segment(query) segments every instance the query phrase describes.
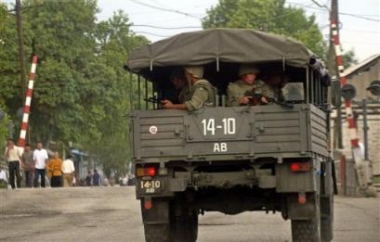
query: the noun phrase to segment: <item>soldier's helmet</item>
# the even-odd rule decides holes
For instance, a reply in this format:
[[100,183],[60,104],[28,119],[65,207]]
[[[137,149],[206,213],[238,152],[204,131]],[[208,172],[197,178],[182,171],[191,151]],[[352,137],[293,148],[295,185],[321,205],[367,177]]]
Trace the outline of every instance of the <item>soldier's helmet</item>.
[[198,78],[202,78],[203,76],[204,70],[203,66],[188,66],[184,67],[185,71],[191,74],[195,77]]
[[242,64],[239,69],[238,75],[241,76],[247,74],[256,74],[260,73],[260,71],[258,67],[254,65]]

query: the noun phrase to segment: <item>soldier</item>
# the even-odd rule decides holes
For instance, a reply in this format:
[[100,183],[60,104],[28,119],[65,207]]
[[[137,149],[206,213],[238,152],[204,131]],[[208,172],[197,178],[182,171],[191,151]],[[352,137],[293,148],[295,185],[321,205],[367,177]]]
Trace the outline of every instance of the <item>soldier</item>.
[[274,69],[265,79],[266,85],[267,83],[270,88],[267,97],[275,99],[281,102],[285,101],[284,94],[283,96],[282,88],[288,83],[289,79],[289,77],[285,75],[282,69]]
[[176,90],[176,99],[178,99],[178,103],[183,103],[187,101],[191,100],[191,96],[192,96],[188,83],[186,79],[186,75],[183,69],[182,68],[180,69],[175,69],[170,76],[170,80],[174,86]]
[[255,80],[260,71],[256,66],[244,64],[240,66],[238,76],[239,74],[240,79],[236,81],[229,84],[227,90],[227,94],[228,98],[227,105],[230,106],[235,106],[248,105],[252,100],[253,96],[246,93],[255,93],[263,95],[259,101],[264,104],[268,103],[267,97],[269,92],[270,87],[260,80]]
[[187,101],[186,100],[182,103],[178,104],[173,104],[170,100],[165,100],[161,101],[163,109],[176,109],[192,111],[200,109],[206,106],[215,106],[215,96],[216,94],[215,89],[206,79],[202,79],[203,75],[203,67],[199,66],[189,66],[184,68],[185,72],[186,78],[190,85],[190,94]]

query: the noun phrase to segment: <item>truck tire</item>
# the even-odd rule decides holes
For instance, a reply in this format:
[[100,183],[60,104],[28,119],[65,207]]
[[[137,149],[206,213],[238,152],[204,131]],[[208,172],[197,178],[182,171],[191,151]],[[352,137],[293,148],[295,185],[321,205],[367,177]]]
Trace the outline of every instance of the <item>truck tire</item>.
[[192,214],[187,216],[173,217],[171,221],[172,225],[172,226],[171,232],[172,238],[171,242],[194,242],[197,240],[198,232],[198,216],[194,214]]
[[332,241],[333,237],[333,220],[334,216],[333,214],[334,212],[333,195],[332,195],[325,197],[321,198],[321,223],[320,221],[321,229],[321,237],[322,241],[327,242]]
[[321,218],[321,240],[325,242],[332,241],[333,237],[333,229],[334,207],[334,185],[333,172],[334,174],[333,166],[333,162],[325,164],[324,170],[325,176],[321,180],[322,193],[320,198]]
[[330,218],[321,218],[321,241],[325,242],[329,242],[332,241],[333,235],[332,226],[332,222],[333,224],[332,218],[328,217]]
[[312,219],[314,220],[292,220],[291,222],[292,236],[292,241],[295,242],[320,242],[320,239],[318,235],[319,232],[317,220]]
[[145,241],[148,242],[171,242],[170,239],[170,228],[169,224],[144,224],[145,237]]

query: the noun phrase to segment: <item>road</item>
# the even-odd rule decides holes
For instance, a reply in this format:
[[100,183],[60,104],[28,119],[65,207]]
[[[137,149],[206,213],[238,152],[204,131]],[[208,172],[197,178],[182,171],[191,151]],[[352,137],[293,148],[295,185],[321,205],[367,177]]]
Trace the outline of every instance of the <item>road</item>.
[[[0,241],[92,241],[99,241],[106,242],[110,241],[143,242],[144,238],[138,201],[134,199],[134,187],[80,187],[76,188],[60,188],[5,190],[0,188]],[[229,216],[218,213],[208,213],[200,217],[199,235],[198,242],[246,242],[250,241],[277,242],[291,241],[290,221],[283,221],[280,214],[273,214],[255,213],[245,213],[234,216]],[[371,242],[380,241],[380,198],[357,198],[335,197],[335,207],[334,242]]]

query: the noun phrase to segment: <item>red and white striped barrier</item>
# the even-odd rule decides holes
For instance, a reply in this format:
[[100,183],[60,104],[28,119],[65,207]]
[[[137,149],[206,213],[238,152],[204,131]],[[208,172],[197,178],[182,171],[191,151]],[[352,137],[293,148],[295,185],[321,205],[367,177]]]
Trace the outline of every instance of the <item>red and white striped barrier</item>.
[[[350,100],[345,99],[345,109],[347,117],[349,130],[349,134],[351,142],[353,156],[359,184],[362,189],[367,189],[370,181],[369,162],[364,160],[364,155],[359,145],[359,139],[356,125],[352,109],[352,105]],[[338,66],[340,82],[342,87],[347,84],[347,80],[345,76],[343,76],[344,69],[342,53],[340,43],[336,20],[332,18],[331,23],[332,35],[335,49],[337,66]]]
[[[332,33],[334,45],[335,46],[336,58],[337,63],[339,72],[339,76],[341,84],[342,87],[347,84],[347,80],[345,76],[343,76],[344,69],[342,53],[337,29],[337,25],[333,18],[331,22]],[[359,140],[356,126],[352,109],[352,106],[351,101],[346,99],[345,102],[345,108],[347,116],[349,127],[349,131],[351,142],[352,147],[359,147]]]
[[18,142],[18,146],[22,148],[26,147],[25,146],[25,142],[28,125],[29,116],[33,89],[35,76],[37,64],[37,55],[33,55],[30,75],[27,92],[26,93],[26,97],[24,109],[22,122],[20,134]]

